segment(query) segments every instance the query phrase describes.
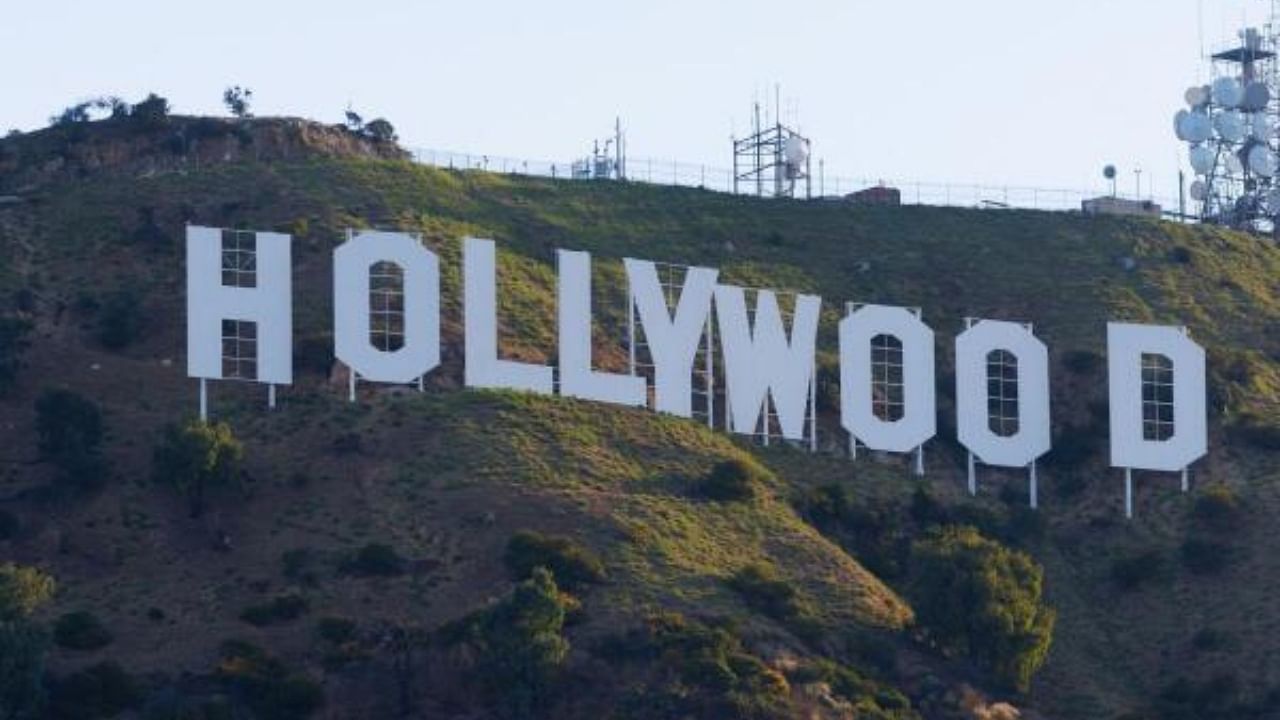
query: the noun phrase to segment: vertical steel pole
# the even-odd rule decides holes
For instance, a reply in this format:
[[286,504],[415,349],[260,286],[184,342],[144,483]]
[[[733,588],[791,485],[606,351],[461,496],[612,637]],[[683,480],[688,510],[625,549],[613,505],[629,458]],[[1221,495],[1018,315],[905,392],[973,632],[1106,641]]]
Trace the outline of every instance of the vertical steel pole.
[[1127,519],[1133,519],[1133,499],[1132,472],[1130,468],[1125,468],[1125,514]]
[[199,389],[199,414],[201,422],[207,422],[208,418],[208,404],[207,379],[201,377]]

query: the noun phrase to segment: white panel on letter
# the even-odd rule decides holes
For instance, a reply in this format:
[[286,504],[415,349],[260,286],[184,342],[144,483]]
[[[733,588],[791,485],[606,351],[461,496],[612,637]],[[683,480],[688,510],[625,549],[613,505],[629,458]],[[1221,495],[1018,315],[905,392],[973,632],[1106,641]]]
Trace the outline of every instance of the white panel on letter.
[[262,232],[254,233],[249,261],[239,267],[253,269],[241,275],[253,276],[252,286],[229,286],[223,284],[223,230],[189,225],[186,234],[187,264],[187,333],[188,375],[195,378],[223,379],[223,321],[243,321],[256,323],[256,382],[288,386],[292,380],[292,315],[290,235]]
[[717,285],[714,292],[723,351],[731,431],[751,435],[758,425],[766,397],[772,398],[783,437],[802,441],[815,359],[817,330],[822,300],[814,295],[797,295],[789,340],[773,291],[758,290],[754,328],[748,316],[744,291],[739,286]]
[[[408,234],[388,232],[362,231],[334,250],[334,273],[335,353],[337,358],[355,370],[361,378],[378,382],[406,383],[424,375],[440,364],[440,323],[439,262],[437,256]],[[403,271],[404,345],[393,352],[374,347],[370,340],[370,269],[379,262],[393,262]]]
[[[1022,324],[982,319],[956,338],[956,391],[958,438],[963,445],[987,465],[1024,468],[1049,450],[1051,441],[1048,353],[1045,344]],[[989,397],[988,355],[1003,350],[1017,359],[1017,431],[1010,435],[998,435],[990,426],[988,401]]]
[[[1207,452],[1206,380],[1205,352],[1181,328],[1108,322],[1108,352],[1111,440],[1111,462],[1113,467],[1166,471],[1180,471]],[[1147,379],[1147,394],[1144,395],[1143,355],[1156,356],[1172,364],[1170,377],[1154,379],[1167,387],[1166,379],[1172,382],[1172,435],[1166,439],[1149,439],[1144,431],[1145,420],[1160,420],[1162,393]]]
[[592,370],[592,331],[590,254],[583,252],[559,250],[557,254],[558,278],[558,325],[559,341],[560,393],[565,396],[631,406],[644,406],[646,398],[646,385],[643,377],[600,372]]
[[497,347],[496,276],[495,249],[493,241],[468,237],[463,240],[465,347],[465,384],[470,387],[515,389],[547,394],[553,392],[553,371],[549,366],[498,359]]
[[[915,314],[904,308],[866,304],[842,320],[839,327],[841,381],[841,425],[869,448],[882,451],[909,452],[935,436],[936,423],[934,334]],[[901,341],[903,366],[903,411],[902,418],[892,421],[882,419],[874,413],[872,398],[871,340],[880,335],[889,335]]]
[[673,318],[653,262],[628,258],[624,260],[630,291],[655,369],[655,410],[687,418],[692,416],[692,382],[693,365],[709,318],[718,271],[706,268],[688,267]]

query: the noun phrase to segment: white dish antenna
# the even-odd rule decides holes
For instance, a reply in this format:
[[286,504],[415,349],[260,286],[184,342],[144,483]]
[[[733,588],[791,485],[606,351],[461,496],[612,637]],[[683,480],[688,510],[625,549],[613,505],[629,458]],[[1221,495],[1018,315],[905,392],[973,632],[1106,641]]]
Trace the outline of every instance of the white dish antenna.
[[1184,96],[1187,105],[1194,109],[1200,109],[1207,105],[1211,99],[1211,89],[1207,86],[1193,86],[1187,90]]
[[787,138],[784,145],[784,156],[787,163],[793,166],[798,167],[804,164],[808,156],[809,151],[806,142],[799,137],[793,135]]
[[1246,159],[1249,170],[1260,177],[1267,178],[1273,177],[1277,170],[1277,161],[1275,156],[1266,145],[1258,144],[1252,146],[1248,151]]
[[1244,109],[1252,111],[1257,111],[1265,109],[1268,105],[1271,99],[1271,91],[1265,83],[1257,81],[1252,81],[1244,89],[1241,105]]
[[1192,111],[1183,116],[1176,117],[1174,122],[1179,124],[1180,128],[1174,128],[1178,131],[1178,137],[1187,142],[1195,144],[1202,143],[1210,139],[1213,133],[1212,122],[1207,114],[1197,111]]
[[1244,90],[1238,79],[1231,77],[1222,77],[1214,81],[1211,90],[1212,101],[1217,105],[1227,108],[1237,108],[1243,100]]
[[1213,150],[1206,146],[1200,145],[1191,148],[1189,157],[1191,166],[1197,175],[1206,175],[1212,170],[1215,160],[1215,154]]
[[1227,153],[1225,163],[1228,174],[1234,176],[1243,175],[1244,167],[1242,160],[1234,153]]
[[1267,142],[1273,133],[1273,127],[1269,118],[1266,113],[1259,112],[1250,116],[1249,125],[1250,123],[1249,133],[1251,137],[1263,143]]
[[1201,180],[1196,180],[1191,184],[1189,192],[1191,197],[1198,202],[1204,201],[1208,195],[1208,184]]
[[1219,136],[1224,140],[1231,143],[1238,143],[1245,139],[1246,131],[1245,117],[1236,111],[1227,111],[1215,116],[1214,125]]

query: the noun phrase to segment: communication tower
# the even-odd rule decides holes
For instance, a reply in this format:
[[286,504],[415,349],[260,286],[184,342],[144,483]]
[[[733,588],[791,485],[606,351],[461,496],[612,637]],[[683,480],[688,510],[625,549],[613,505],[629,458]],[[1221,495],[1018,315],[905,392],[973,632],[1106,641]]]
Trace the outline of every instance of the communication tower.
[[1280,117],[1280,66],[1277,62],[1278,37],[1276,6],[1273,1],[1271,19],[1260,28],[1250,27],[1238,32],[1238,41],[1210,55],[1210,84],[1193,86],[1185,92],[1186,108],[1179,111],[1174,118],[1175,135],[1188,144],[1188,159],[1196,177],[1188,189],[1197,215],[1202,221],[1256,232],[1274,232],[1280,212],[1280,137],[1276,136]]
[[572,165],[572,178],[582,180],[592,179],[599,180],[626,180],[626,139],[619,118],[615,120],[614,136],[604,139],[603,144],[599,139],[593,142],[592,154],[588,157],[574,161]]
[[762,128],[759,102],[753,107],[753,133],[744,139],[733,138],[733,193],[752,192],[758,196],[783,197],[797,197],[797,182],[803,182],[803,196],[807,199],[811,197],[810,175],[810,158],[811,142],[793,129],[782,124],[776,101],[773,122]]

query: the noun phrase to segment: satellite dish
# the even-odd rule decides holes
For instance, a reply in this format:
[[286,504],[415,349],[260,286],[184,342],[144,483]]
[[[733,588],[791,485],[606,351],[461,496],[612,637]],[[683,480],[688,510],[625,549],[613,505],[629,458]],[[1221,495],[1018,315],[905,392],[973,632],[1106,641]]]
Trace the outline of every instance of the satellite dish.
[[1280,188],[1272,188],[1264,198],[1264,202],[1267,209],[1272,215],[1280,214]]
[[1188,137],[1186,131],[1187,118],[1192,114],[1186,110],[1180,110],[1175,114],[1174,121],[1174,128],[1175,134],[1180,141],[1188,141]]
[[1237,143],[1244,140],[1246,133],[1245,116],[1236,111],[1227,111],[1217,115],[1214,119],[1214,126],[1219,136],[1224,140],[1231,143]]
[[1244,90],[1241,84],[1235,77],[1222,77],[1214,81],[1211,90],[1211,98],[1214,103],[1225,108],[1237,108],[1243,99]]
[[1249,117],[1249,133],[1251,137],[1261,142],[1267,142],[1274,132],[1270,119],[1266,113],[1255,113]]
[[1265,144],[1256,144],[1249,148],[1246,157],[1246,162],[1250,171],[1263,178],[1272,178],[1277,172],[1277,161],[1274,155]]
[[784,155],[787,163],[793,166],[798,166],[803,165],[808,156],[808,149],[807,144],[802,138],[792,135],[786,139],[784,146]]
[[1234,153],[1227,154],[1225,163],[1228,174],[1234,176],[1242,175],[1244,170],[1244,166],[1242,161],[1239,156]]
[[1202,108],[1210,102],[1211,96],[1210,88],[1206,86],[1193,86],[1186,91],[1184,98],[1188,106],[1194,109]]
[[1197,175],[1207,175],[1213,168],[1216,159],[1214,151],[1210,148],[1206,146],[1200,145],[1191,148],[1189,157],[1191,166]]
[[1206,113],[1198,111],[1192,111],[1183,116],[1180,122],[1182,130],[1177,135],[1185,141],[1194,144],[1202,143],[1212,138],[1212,122]]
[[1190,196],[1197,201],[1204,201],[1208,194],[1208,186],[1204,181],[1196,180],[1190,185]]
[[1116,179],[1117,175],[1117,170],[1115,166],[1109,164],[1104,167],[1103,171],[1103,175],[1105,179],[1110,180]]
[[1244,109],[1252,111],[1257,111],[1265,109],[1269,103],[1271,98],[1271,91],[1265,83],[1257,81],[1252,81],[1244,89],[1241,105]]

